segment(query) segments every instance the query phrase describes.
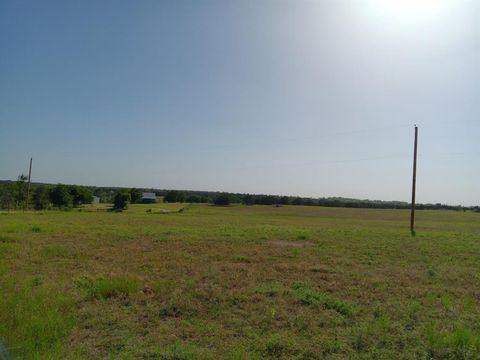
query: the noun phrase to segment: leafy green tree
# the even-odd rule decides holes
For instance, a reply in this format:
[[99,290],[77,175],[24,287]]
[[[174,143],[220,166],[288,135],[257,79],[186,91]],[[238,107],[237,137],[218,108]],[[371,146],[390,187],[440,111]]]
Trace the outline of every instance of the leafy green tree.
[[45,186],[39,186],[34,190],[33,195],[33,201],[34,209],[37,210],[43,210],[48,208],[50,204],[50,193],[49,189]]
[[250,194],[247,194],[243,196],[243,200],[242,202],[246,205],[254,205],[255,203],[255,198],[254,196]]
[[214,200],[214,204],[218,206],[226,206],[230,205],[231,201],[231,197],[230,194],[226,193],[220,193]]
[[304,201],[302,198],[298,197],[294,198],[296,199],[293,199],[291,203],[293,204],[291,205],[303,205]]
[[257,197],[256,202],[257,204],[266,205],[272,205],[278,203],[278,198],[277,196],[269,195],[261,195]]
[[142,197],[142,193],[139,189],[135,188],[131,188],[133,189],[130,189],[130,200],[132,204],[140,202],[140,201]]
[[2,209],[6,209],[9,211],[14,206],[15,200],[15,192],[14,187],[12,183],[7,183],[2,185],[0,192],[0,206]]
[[128,204],[130,201],[130,192],[123,190],[121,190],[116,193],[114,197],[113,210],[118,211],[122,211],[128,208]]
[[209,197],[197,195],[193,194],[194,195],[190,195],[185,198],[185,202],[190,203],[207,203],[211,202],[211,199]]
[[70,185],[70,193],[72,197],[73,206],[78,206],[82,204],[88,204],[92,203],[93,199],[93,195],[92,191],[88,188],[83,186],[72,185],[71,187]]
[[202,200],[200,196],[196,195],[190,195],[186,197],[186,202],[189,203],[198,203],[203,202],[200,200]]
[[171,203],[179,202],[181,203],[185,202],[185,195],[183,192],[174,190],[170,190],[172,191],[168,191],[164,198],[164,202]]
[[15,199],[15,204],[17,208],[21,208],[23,206],[25,199],[27,188],[27,176],[23,174],[22,174],[20,175],[19,175],[16,182],[15,183],[15,190],[14,195]]
[[186,202],[185,201],[185,193],[184,193],[180,191],[177,194],[177,202],[182,203]]
[[50,198],[51,202],[55,207],[62,208],[68,208],[72,207],[73,203],[72,194],[71,196],[70,191],[67,186],[62,184],[59,184],[55,187],[54,187],[50,194]]

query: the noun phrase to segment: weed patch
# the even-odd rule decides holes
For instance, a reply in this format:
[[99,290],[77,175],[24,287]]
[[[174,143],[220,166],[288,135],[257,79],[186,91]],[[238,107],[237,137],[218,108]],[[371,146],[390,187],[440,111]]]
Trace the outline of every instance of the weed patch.
[[86,291],[87,299],[106,299],[123,296],[127,297],[136,293],[139,289],[139,285],[137,281],[129,278],[105,278],[93,279],[86,277],[77,281],[78,286]]
[[441,331],[436,323],[430,323],[425,330],[425,336],[427,340],[427,350],[430,357],[436,359],[460,359],[471,360],[478,359],[478,355],[480,352],[480,333],[461,327],[450,330]]
[[298,240],[306,240],[308,239],[308,235],[305,233],[301,233],[297,235],[296,238]]
[[263,354],[267,357],[276,359],[280,358],[285,355],[292,350],[292,344],[291,340],[278,334],[274,334],[268,338],[265,344]]
[[31,232],[38,233],[42,232],[42,228],[39,226],[33,226],[30,228]]
[[328,309],[332,309],[341,314],[347,316],[352,316],[356,314],[356,309],[353,305],[343,301],[334,298],[328,295],[313,290],[309,284],[302,282],[294,282],[291,287],[294,295],[302,304],[307,305],[321,305]]

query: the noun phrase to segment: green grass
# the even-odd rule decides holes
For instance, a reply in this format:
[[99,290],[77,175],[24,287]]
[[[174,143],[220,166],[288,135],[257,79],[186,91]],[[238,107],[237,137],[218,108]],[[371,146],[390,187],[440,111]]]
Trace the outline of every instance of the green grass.
[[478,290],[480,278],[480,213],[433,211],[418,211],[416,237],[410,236],[408,210],[345,209],[287,206],[276,208],[268,206],[240,206],[222,207],[175,204],[131,205],[122,213],[110,213],[100,206],[82,207],[82,211],[30,213],[14,212],[0,217],[0,336],[18,359],[378,359],[480,359],[480,299]]
[[114,297],[121,297],[119,296],[127,297],[136,293],[139,287],[138,282],[132,279],[120,278],[108,278],[110,279],[101,278],[97,279],[83,278],[77,281],[79,287],[85,290],[88,299],[106,299]]
[[56,289],[41,287],[37,280],[30,284],[20,287],[7,283],[2,286],[2,297],[0,297],[0,335],[5,339],[12,352],[22,358],[42,359],[49,358],[62,358],[65,341],[73,326],[75,313],[73,307],[73,300]]
[[336,311],[340,314],[347,316],[353,316],[356,312],[355,306],[346,302],[336,299],[330,296],[312,289],[310,285],[302,282],[294,282],[291,287],[293,291],[294,296],[304,305],[322,305],[327,309],[331,309]]

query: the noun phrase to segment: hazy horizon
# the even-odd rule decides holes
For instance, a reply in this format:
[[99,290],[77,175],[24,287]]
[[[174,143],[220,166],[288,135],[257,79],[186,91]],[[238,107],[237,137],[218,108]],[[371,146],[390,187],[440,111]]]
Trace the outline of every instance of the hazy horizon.
[[419,152],[417,182],[417,202],[479,205],[480,140],[480,4],[472,1],[423,0],[424,7],[408,8],[394,0],[334,1],[321,0],[207,1],[104,1],[64,2],[2,1],[0,10],[0,179],[11,180],[28,171],[28,158],[33,157],[33,182],[168,189],[182,189],[318,197],[342,197],[362,199],[410,201],[414,124],[419,125]]

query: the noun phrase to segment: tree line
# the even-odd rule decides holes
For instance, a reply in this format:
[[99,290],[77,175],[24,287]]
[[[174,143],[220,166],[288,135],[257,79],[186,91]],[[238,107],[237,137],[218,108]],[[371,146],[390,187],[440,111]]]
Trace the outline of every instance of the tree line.
[[[315,198],[258,194],[248,194],[221,192],[178,190],[162,190],[150,188],[134,188],[102,187],[56,184],[58,185],[33,183],[31,189],[29,203],[31,208],[38,210],[54,208],[67,209],[92,202],[94,196],[98,197],[100,202],[114,204],[114,208],[120,209],[125,208],[128,204],[141,202],[142,192],[151,192],[168,203],[209,203],[221,206],[233,204],[282,206],[287,205],[319,206],[328,207],[363,208],[394,209],[408,209],[411,205],[406,202],[394,201],[364,200],[338,197],[320,198]],[[26,175],[19,175],[16,181],[0,181],[0,208],[8,210],[20,210],[24,208],[27,188],[27,179]],[[480,211],[478,206],[471,207],[455,206],[437,203],[435,204],[417,204],[416,209],[421,210],[467,210]]]
[[43,210],[51,208],[56,208],[65,209],[79,206],[79,205],[92,203],[93,198],[93,193],[88,187],[75,185],[65,185],[61,184],[55,185],[43,185],[33,184],[27,200],[27,177],[24,175],[19,175],[16,181],[8,181],[0,184],[0,208],[7,210],[23,210],[28,202],[30,208],[37,210]]

